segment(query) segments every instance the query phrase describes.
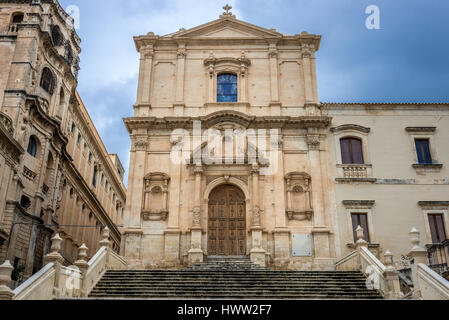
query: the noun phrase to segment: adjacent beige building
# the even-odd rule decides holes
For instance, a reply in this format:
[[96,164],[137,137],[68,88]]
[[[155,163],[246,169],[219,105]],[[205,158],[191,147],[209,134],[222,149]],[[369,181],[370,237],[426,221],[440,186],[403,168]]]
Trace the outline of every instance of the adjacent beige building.
[[[287,35],[238,20],[227,8],[218,20],[187,30],[183,29],[161,37],[152,33],[134,38],[140,57],[139,87],[133,117],[124,120],[132,141],[130,160],[128,193],[126,202],[123,253],[130,264],[137,268],[175,267],[201,261],[207,256],[250,256],[253,262],[273,267],[307,270],[316,269],[334,269],[334,263],[352,250],[355,240],[354,229],[363,226],[372,251],[381,258],[386,247],[394,252],[396,263],[408,265],[401,257],[409,252],[408,231],[415,225],[432,243],[432,234],[448,226],[449,184],[445,163],[449,158],[446,146],[449,135],[449,104],[333,104],[319,103],[315,57],[322,37],[304,32],[294,35]],[[428,214],[442,215],[432,219],[431,226]]]
[[77,258],[78,248],[84,243],[89,248],[88,257],[98,252],[101,228],[108,227],[111,231],[112,248],[116,251],[120,250],[121,238],[120,227],[123,223],[126,190],[123,184],[123,169],[117,156],[110,156],[103,144],[76,90],[80,48],[80,40],[72,26],[71,19],[56,1],[43,0],[39,1],[0,1],[0,203],[0,261],[9,260],[14,266],[13,281],[22,282],[42,267],[43,257],[50,249],[50,238],[56,231],[63,237],[62,254],[67,265],[72,265]]

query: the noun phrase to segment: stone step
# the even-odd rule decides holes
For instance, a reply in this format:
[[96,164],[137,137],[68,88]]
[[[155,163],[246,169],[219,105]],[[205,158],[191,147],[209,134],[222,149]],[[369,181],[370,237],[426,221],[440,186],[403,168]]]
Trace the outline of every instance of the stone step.
[[91,293],[90,297],[96,299],[108,298],[123,299],[155,299],[159,298],[172,299],[182,298],[187,299],[195,298],[200,299],[314,299],[380,299],[381,297],[377,291],[371,291],[366,288],[366,278],[361,272],[355,271],[338,272],[334,271],[302,271],[272,270],[252,264],[247,257],[208,257],[205,262],[182,270],[125,270],[107,271]]
[[290,295],[313,294],[321,294],[344,295],[355,295],[359,294],[370,295],[376,295],[376,292],[371,293],[366,290],[353,290],[349,291],[339,290],[283,290],[270,290],[266,289],[262,290],[241,290],[237,291],[233,290],[226,290],[216,291],[216,289],[189,290],[185,289],[177,290],[178,289],[156,290],[158,289],[150,290],[123,290],[96,290],[92,291],[91,295],[100,294],[131,294],[135,295],[154,294],[176,294],[182,296],[187,296],[208,295],[212,296],[233,295],[242,295],[261,296],[268,294],[272,296],[283,295],[287,294]]
[[[153,284],[150,286],[137,283],[133,284],[126,283],[126,287],[122,284],[100,283],[95,287],[99,289],[112,288],[124,288],[124,286],[126,290],[138,289],[153,288],[188,288],[186,289],[193,288],[195,289],[200,288],[222,288],[224,284],[196,284],[190,283],[168,284],[170,283],[162,284]],[[276,284],[268,285],[264,284],[262,285],[252,285],[251,288],[256,288],[281,289],[290,288],[301,289],[317,289],[318,287],[315,285],[299,284]],[[319,288],[334,289],[332,288],[348,290],[351,289],[367,289],[364,283],[360,284],[352,284],[342,285],[338,284],[330,285],[323,285],[319,287]],[[237,289],[244,288],[244,285],[238,284],[225,284],[227,289],[233,288]]]

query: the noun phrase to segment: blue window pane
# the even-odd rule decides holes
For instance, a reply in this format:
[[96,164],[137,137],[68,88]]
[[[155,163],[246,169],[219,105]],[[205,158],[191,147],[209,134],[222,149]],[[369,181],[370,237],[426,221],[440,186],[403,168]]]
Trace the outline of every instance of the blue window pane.
[[432,159],[430,151],[429,140],[425,139],[416,139],[415,142],[417,152],[418,162],[420,164],[433,164]]
[[238,98],[237,76],[233,74],[222,74],[217,77],[217,102],[237,102]]

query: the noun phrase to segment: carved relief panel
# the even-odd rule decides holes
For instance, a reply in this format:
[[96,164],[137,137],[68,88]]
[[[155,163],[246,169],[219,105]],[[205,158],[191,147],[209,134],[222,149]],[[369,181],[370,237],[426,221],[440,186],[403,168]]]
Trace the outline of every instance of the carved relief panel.
[[167,174],[163,173],[151,173],[144,177],[144,191],[142,216],[143,220],[160,221],[165,221],[168,216],[168,187],[170,179]]

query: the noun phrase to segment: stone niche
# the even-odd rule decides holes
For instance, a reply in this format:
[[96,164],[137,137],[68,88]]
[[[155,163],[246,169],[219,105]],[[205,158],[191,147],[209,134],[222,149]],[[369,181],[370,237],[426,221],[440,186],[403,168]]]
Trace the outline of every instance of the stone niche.
[[164,173],[155,172],[157,173],[151,173],[145,176],[144,181],[144,200],[142,214],[142,219],[145,221],[166,221],[169,213],[168,210],[168,188],[170,180],[169,176]]
[[311,221],[313,214],[313,210],[312,206],[310,193],[311,187],[311,177],[307,173],[299,172],[292,172],[285,176],[287,195],[287,208],[286,212],[289,219],[299,221]]

